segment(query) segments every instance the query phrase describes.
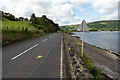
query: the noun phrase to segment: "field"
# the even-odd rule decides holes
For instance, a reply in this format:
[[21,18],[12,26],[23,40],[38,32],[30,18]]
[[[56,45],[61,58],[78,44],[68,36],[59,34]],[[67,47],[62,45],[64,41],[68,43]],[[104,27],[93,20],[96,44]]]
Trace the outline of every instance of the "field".
[[2,45],[5,46],[10,44],[13,43],[21,41],[30,39],[44,35],[45,35],[44,31],[40,30],[37,30],[34,26],[29,23],[29,21],[11,21],[5,18],[4,17],[2,21],[0,21],[0,23],[2,27],[0,27],[1,29],[2,31]]
[[34,26],[29,23],[29,21],[11,21],[5,18],[3,18],[2,25],[2,30],[23,30],[23,28],[26,29],[27,28],[29,30],[37,30]]

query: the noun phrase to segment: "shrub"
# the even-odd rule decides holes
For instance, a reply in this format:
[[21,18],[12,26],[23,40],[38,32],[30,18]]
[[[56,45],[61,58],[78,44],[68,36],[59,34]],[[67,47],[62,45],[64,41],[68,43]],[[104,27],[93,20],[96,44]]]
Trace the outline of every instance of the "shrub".
[[94,65],[91,60],[87,59],[86,58],[84,54],[82,58],[82,56],[80,56],[85,65],[89,70],[92,75],[93,75],[96,80],[100,79],[100,77],[98,75],[101,71],[97,69]]
[[77,46],[81,47],[82,46],[78,41]]

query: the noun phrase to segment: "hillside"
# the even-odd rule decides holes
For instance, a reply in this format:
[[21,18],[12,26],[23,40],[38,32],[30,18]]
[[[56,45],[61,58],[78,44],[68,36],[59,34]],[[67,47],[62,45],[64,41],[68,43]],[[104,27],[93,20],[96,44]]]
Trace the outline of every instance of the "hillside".
[[12,30],[17,30],[15,29],[19,30],[18,29],[20,30],[24,28],[26,29],[27,28],[29,30],[43,30],[43,31],[48,33],[51,32],[57,32],[55,31],[59,30],[59,28],[58,24],[55,23],[51,20],[46,17],[46,15],[44,15],[41,17],[36,17],[34,12],[30,17],[30,20],[27,19],[29,18],[20,17],[18,18],[14,16],[14,15],[10,13],[6,13],[2,11],[1,10],[2,16],[2,29],[6,29],[6,26],[8,30],[8,27],[10,31],[12,27]]
[[[44,14],[42,17],[36,17],[33,13],[34,17],[30,19],[30,20],[34,26],[38,29],[43,30],[46,32],[57,32],[55,31],[59,30],[59,28],[58,24],[55,24],[52,20],[48,19]],[[34,22],[34,20],[35,20],[35,21]]]
[[11,30],[22,30],[23,28],[26,29],[27,28],[29,30],[37,30],[33,25],[28,22],[30,21],[12,21],[8,19],[4,18],[2,20],[2,30],[8,30],[6,29]]
[[[111,31],[120,31],[120,28],[118,28],[118,20],[108,20],[104,21],[99,21],[87,23],[88,27],[90,31],[106,31],[110,30]],[[76,28],[80,25],[78,24],[76,25],[71,25],[61,26],[61,30],[68,31],[76,31]]]
[[2,44],[3,46],[8,45],[15,42],[26,40],[31,39],[37,37],[39,37],[46,34],[50,33],[57,32],[58,29],[59,31],[59,27],[57,23],[56,25],[52,20],[48,19],[44,14],[42,17],[36,17],[34,13],[30,16],[30,20],[29,20],[26,18],[22,17],[16,18],[13,14],[2,12],[2,19],[0,19],[0,24],[2,24],[2,28],[1,26],[0,28],[2,31]]

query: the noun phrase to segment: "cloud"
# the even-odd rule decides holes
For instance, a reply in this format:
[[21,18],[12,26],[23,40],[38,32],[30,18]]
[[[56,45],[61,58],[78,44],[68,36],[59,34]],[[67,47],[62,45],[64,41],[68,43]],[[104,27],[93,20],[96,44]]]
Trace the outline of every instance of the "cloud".
[[[51,19],[60,25],[75,24],[80,24],[83,19],[83,17],[87,17],[87,22],[92,21],[98,20],[111,19],[117,19],[118,15],[118,10],[117,12],[118,6],[118,0],[88,0],[90,1],[86,0],[80,2],[80,0],[33,0],[6,0],[2,1],[2,0],[0,2],[0,10],[11,13],[18,17],[22,16],[27,17],[29,18],[32,13],[33,13],[37,14],[35,15],[41,17],[43,15],[47,15],[47,17]],[[93,14],[98,14],[98,16],[92,16],[89,14],[93,11],[91,10],[98,12]],[[80,17],[72,10],[74,9],[78,10],[79,14],[83,16]],[[87,8],[86,5],[89,5]]]
[[[74,24],[76,20],[77,23],[81,21],[77,18],[77,17],[72,10],[72,5],[68,3],[64,3],[66,4],[58,4],[52,5],[50,11],[49,9],[49,13],[52,15],[48,16],[48,17],[59,23],[60,25],[64,24],[65,25],[70,24]],[[57,18],[57,19],[56,20],[56,18]]]
[[105,20],[114,19],[118,19],[118,11],[117,10],[109,14],[107,14],[101,15],[101,19]]
[[98,21],[99,20],[105,20],[118,19],[118,0],[112,1],[114,0],[111,0],[107,1],[109,0],[103,1],[103,0],[100,2],[101,1],[94,2],[92,3],[92,7],[100,14],[99,17]]
[[118,8],[117,4],[118,6],[118,2],[93,2],[92,4],[93,8],[101,14],[104,14],[111,13]]

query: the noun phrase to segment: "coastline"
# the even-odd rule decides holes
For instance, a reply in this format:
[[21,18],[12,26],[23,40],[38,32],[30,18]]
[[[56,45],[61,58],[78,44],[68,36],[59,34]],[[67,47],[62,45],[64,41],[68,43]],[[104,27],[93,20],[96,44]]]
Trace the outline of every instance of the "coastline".
[[[118,62],[120,59],[119,60],[119,56],[116,55],[107,51],[108,50],[102,49],[100,48],[87,43],[84,43],[84,55],[86,55],[87,59],[93,60],[92,61],[92,62],[96,67],[97,68],[101,70],[108,76],[111,78],[118,78],[119,73],[117,73],[118,69]],[[72,42],[72,47],[76,49],[74,50],[77,50],[78,56],[79,58],[79,54],[81,51],[81,42],[82,42],[78,37],[72,36],[71,32],[70,34],[66,34],[68,39],[70,42],[71,44]]]
[[[98,48],[107,52],[107,53],[111,53],[117,56],[118,56],[119,59],[120,57],[120,52],[118,52],[118,53],[112,50],[108,49],[107,49],[93,45],[86,42],[83,43],[85,43]],[[73,33],[68,33],[72,36],[78,38],[82,41],[79,36],[76,35],[78,34],[76,34],[72,32]],[[120,31],[102,31],[103,32],[120,32]],[[99,32],[98,30],[97,32]],[[101,31],[100,31],[100,32],[101,32]]]

